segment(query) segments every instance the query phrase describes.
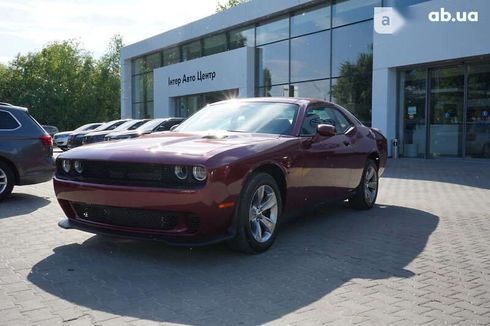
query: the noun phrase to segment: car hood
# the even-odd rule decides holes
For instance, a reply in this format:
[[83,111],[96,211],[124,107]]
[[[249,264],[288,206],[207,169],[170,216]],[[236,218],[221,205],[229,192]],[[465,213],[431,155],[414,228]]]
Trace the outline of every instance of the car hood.
[[296,137],[265,134],[229,133],[192,133],[158,132],[135,139],[89,145],[71,150],[60,155],[59,158],[74,159],[82,159],[108,161],[134,162],[163,164],[198,164],[219,165],[260,153],[279,145],[296,139]]
[[70,134],[75,137],[80,136],[84,136],[92,132],[93,131],[82,131],[78,132],[72,133]]
[[111,131],[109,130],[105,130],[107,131],[102,131],[90,132],[86,134],[85,135],[85,136],[90,137],[104,135],[111,133]]
[[134,130],[129,130],[125,131],[113,132],[109,134],[108,135],[108,136],[113,137],[117,136],[134,135],[139,135],[145,133],[145,132]]
[[59,132],[54,134],[54,137],[66,136],[70,135],[73,131],[66,131],[64,132]]

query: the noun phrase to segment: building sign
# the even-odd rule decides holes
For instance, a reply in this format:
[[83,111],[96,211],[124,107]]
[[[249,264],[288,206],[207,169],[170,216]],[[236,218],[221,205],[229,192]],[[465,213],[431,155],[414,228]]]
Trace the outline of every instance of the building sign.
[[199,70],[194,74],[183,74],[181,77],[175,78],[168,77],[168,86],[179,86],[182,84],[187,84],[197,82],[203,82],[209,80],[214,80],[216,77],[216,73],[215,71],[205,72]]

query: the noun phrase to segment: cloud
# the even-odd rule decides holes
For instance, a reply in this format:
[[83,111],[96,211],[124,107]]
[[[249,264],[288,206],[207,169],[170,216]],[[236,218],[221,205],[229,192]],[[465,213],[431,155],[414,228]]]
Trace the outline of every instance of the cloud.
[[[138,1],[124,0],[106,0],[102,1],[88,0],[84,1],[74,0],[0,0],[0,62],[10,61],[19,52],[23,54],[40,49],[45,43],[69,39],[79,39],[85,48],[98,56],[104,53],[111,37],[118,33],[122,35],[125,44],[130,44],[204,17],[213,14],[217,0],[186,0],[172,1],[142,0]],[[22,41],[12,42],[16,37]]]

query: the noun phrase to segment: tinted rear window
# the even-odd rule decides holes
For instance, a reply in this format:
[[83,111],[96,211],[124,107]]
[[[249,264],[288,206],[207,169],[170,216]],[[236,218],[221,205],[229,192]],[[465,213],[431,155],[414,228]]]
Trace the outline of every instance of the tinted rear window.
[[0,111],[0,130],[10,130],[18,128],[20,126],[19,124],[9,112],[4,111]]

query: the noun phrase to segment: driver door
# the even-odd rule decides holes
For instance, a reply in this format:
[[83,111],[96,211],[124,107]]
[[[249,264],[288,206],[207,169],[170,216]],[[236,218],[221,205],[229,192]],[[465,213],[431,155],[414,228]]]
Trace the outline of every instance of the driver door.
[[[351,170],[349,167],[349,161],[352,157],[351,145],[352,141],[349,136],[350,129],[352,129],[350,122],[346,119],[339,118],[338,114],[342,114],[336,108],[325,106],[316,106],[307,109],[301,128],[303,173],[303,186],[305,190],[305,199],[313,205],[319,203],[341,198],[347,194],[350,190]],[[316,131],[318,124],[330,124],[336,127],[336,135],[330,137],[320,136]]]

